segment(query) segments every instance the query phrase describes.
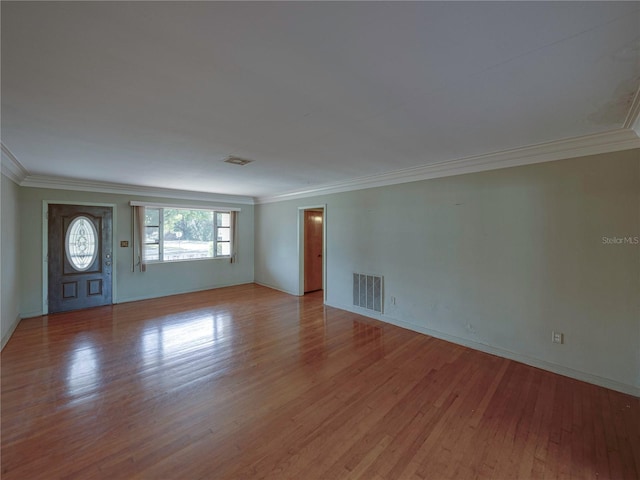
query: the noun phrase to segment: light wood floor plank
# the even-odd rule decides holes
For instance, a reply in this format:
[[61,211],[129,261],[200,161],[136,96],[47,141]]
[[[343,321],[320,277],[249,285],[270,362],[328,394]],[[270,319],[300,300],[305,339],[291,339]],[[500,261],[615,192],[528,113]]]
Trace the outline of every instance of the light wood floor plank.
[[640,399],[533,368],[323,305],[321,292],[298,298],[253,284],[22,320],[1,355],[1,479],[266,479],[406,479],[501,478],[636,479],[640,477]]

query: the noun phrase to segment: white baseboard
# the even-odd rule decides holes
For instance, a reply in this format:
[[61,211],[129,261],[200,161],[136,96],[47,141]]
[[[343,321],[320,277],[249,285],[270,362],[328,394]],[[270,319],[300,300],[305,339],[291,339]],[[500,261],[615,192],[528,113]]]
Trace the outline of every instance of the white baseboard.
[[282,292],[290,295],[297,296],[301,296],[296,292],[294,292],[280,288],[279,287],[262,282],[254,281],[255,284],[262,286]]
[[631,395],[640,397],[640,387],[623,383],[546,361],[538,358],[532,357],[515,352],[444,333],[397,319],[364,310],[354,306],[340,305],[327,303],[327,305],[404,328],[476,350],[512,360],[561,375]]
[[4,348],[8,342],[18,325],[21,320],[21,316],[19,315],[18,315],[7,333],[2,337],[0,346],[0,350],[4,349]]

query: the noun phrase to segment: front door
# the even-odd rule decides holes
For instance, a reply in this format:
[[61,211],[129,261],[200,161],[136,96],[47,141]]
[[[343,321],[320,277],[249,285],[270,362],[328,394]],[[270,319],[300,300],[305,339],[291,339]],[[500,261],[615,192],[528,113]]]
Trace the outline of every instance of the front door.
[[50,204],[48,211],[48,305],[49,313],[53,313],[112,304],[112,207]]

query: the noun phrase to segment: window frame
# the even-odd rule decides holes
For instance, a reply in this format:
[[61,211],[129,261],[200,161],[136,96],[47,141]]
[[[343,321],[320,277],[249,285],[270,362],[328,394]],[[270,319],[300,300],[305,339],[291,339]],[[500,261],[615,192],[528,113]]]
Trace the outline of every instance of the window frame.
[[[146,261],[148,263],[161,263],[163,255],[163,238],[164,228],[163,223],[160,216],[163,208],[149,207],[145,207],[145,218],[147,209],[158,209],[158,225],[147,225],[145,220],[144,226],[145,234],[145,238],[143,242],[143,249],[148,245],[158,245],[158,260],[151,260],[147,258]],[[150,228],[158,228],[158,242],[146,242],[146,228]]]
[[[232,257],[232,252],[226,255],[217,255],[217,249],[218,243],[228,243],[231,250],[231,239],[219,242],[217,239],[217,227],[217,213],[230,214],[230,220],[232,211],[240,211],[238,209],[219,207],[209,207],[174,205],[166,204],[158,205],[144,204],[145,212],[145,217],[148,210],[158,210],[158,225],[147,225],[145,220],[144,228],[151,227],[158,228],[159,232],[158,242],[147,242],[145,237],[142,243],[143,249],[148,245],[159,245],[158,250],[158,259],[153,259],[145,258],[145,263],[150,264],[169,263],[199,261],[222,259],[228,259]],[[164,259],[164,230],[165,226],[164,217],[164,209],[176,210],[203,211],[212,213],[212,218],[213,238],[212,255],[204,257],[177,259]],[[228,228],[231,237],[231,221],[228,227],[220,227],[223,228]],[[132,206],[135,203],[131,202]]]
[[[214,227],[213,234],[214,243],[213,248],[213,258],[228,258],[232,256],[231,247],[232,240],[231,231],[232,226],[231,223],[231,212],[219,211],[214,211],[213,216],[213,223]],[[218,213],[223,214],[229,214],[229,226],[218,225],[217,216]],[[217,251],[218,243],[227,244],[229,245],[229,254],[225,255],[216,255]],[[229,230],[229,240],[218,240],[218,229],[221,228]]]

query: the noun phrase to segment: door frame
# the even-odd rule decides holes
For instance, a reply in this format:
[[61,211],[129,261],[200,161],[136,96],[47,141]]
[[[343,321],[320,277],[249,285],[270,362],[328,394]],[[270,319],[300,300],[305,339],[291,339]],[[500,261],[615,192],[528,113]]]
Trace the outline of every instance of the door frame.
[[108,207],[112,208],[112,273],[111,277],[112,299],[112,304],[117,304],[117,284],[115,280],[117,264],[117,237],[116,233],[117,217],[117,205],[112,203],[53,200],[43,200],[42,229],[43,234],[42,249],[42,309],[43,315],[47,315],[49,311],[48,304],[48,213],[50,204],[87,206]]
[[327,211],[327,204],[320,204],[316,205],[298,207],[298,223],[297,234],[298,256],[298,296],[304,296],[304,227],[305,223],[304,218],[304,214],[305,210],[323,210],[322,235],[323,239],[322,256],[323,293],[323,302],[326,303],[327,295],[326,262],[327,240],[327,229],[326,225]]

